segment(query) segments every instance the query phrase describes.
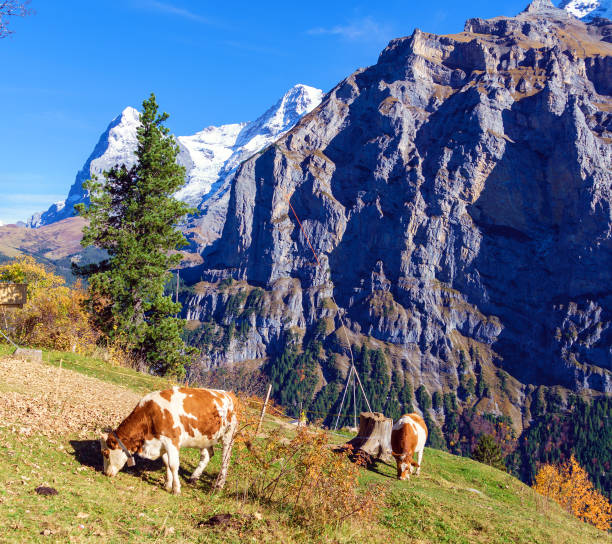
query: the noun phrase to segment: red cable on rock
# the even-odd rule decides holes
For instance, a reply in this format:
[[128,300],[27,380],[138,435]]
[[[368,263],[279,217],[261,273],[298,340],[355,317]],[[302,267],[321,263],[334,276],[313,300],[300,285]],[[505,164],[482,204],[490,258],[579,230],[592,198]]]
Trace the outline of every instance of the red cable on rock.
[[[352,350],[344,322],[344,321],[340,313],[340,309],[332,294],[331,298],[338,310],[337,315],[339,317],[347,344],[351,360],[351,367],[347,377],[347,381],[339,411],[341,412],[344,403],[344,399],[347,391],[351,376],[353,372],[358,383],[367,405],[370,412],[372,411],[366,394],[355,366]],[[290,198],[287,196],[285,198],[298,223],[299,226],[312,252],[318,265],[321,264],[315,251],[306,233],[298,216],[290,202]],[[340,414],[338,414],[334,428],[337,428]]]
[[308,244],[312,251],[316,261],[319,266],[320,264],[317,255],[311,243],[310,242],[308,237],[296,213],[288,198],[287,197],[287,201],[297,221],[300,228],[306,239]]

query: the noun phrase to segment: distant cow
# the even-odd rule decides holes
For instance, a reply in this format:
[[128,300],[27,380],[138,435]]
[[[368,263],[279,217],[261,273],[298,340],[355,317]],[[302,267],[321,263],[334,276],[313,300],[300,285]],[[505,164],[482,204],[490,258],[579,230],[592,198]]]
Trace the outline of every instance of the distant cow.
[[[397,463],[397,473],[398,479],[403,480],[408,479],[412,471],[412,467],[416,467],[416,475],[419,475],[423,452],[428,433],[425,423],[422,417],[415,413],[411,413],[402,416],[395,424],[392,429],[391,440],[392,451]],[[415,462],[415,454],[419,458]]]
[[134,466],[133,454],[152,460],[161,456],[166,467],[166,489],[176,494],[180,494],[179,467],[179,451],[181,447],[193,447],[201,450],[200,462],[189,479],[193,483],[199,478],[213,454],[213,446],[221,441],[223,448],[221,470],[214,487],[221,489],[225,483],[233,439],[237,424],[236,401],[231,393],[219,390],[175,387],[168,390],[153,392],[145,396],[116,430],[102,436],[100,441],[104,465],[104,474],[114,477],[128,461],[128,466]]

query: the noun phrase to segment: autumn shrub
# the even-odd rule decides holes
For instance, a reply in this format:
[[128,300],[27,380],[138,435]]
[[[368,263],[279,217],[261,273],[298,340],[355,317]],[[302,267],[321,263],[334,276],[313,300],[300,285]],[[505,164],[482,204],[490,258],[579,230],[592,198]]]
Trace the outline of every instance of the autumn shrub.
[[0,326],[9,333],[10,337],[18,344],[79,352],[91,352],[99,336],[82,306],[86,293],[79,283],[71,287],[67,286],[64,279],[50,271],[31,257],[23,256],[0,266],[0,282],[27,283],[27,301],[23,308],[3,308]]
[[612,505],[607,498],[597,491],[589,479],[587,472],[583,469],[572,454],[569,460],[559,465],[543,464],[536,475],[533,487],[540,494],[550,498],[559,504],[570,513],[582,521],[587,522],[602,530],[609,530],[612,526]]
[[244,396],[251,397],[261,397],[265,396],[268,383],[268,379],[260,369],[250,369],[245,365],[241,365],[234,367],[225,367],[221,366],[207,371],[203,370],[196,365],[189,369],[188,376],[189,381],[203,387],[215,389],[229,389]]
[[[337,453],[329,447],[327,433],[307,427],[298,427],[293,438],[285,437],[286,430],[279,426],[255,436],[256,422],[254,418],[246,422],[236,437],[234,465],[240,467],[239,473],[228,486],[240,500],[264,503],[287,512],[293,521],[313,529],[319,529],[326,525],[338,525],[347,520],[366,522],[373,519],[384,502],[384,492],[381,486],[372,486],[361,491],[358,480],[360,468],[348,460],[346,454]],[[243,420],[248,416],[244,413]]]

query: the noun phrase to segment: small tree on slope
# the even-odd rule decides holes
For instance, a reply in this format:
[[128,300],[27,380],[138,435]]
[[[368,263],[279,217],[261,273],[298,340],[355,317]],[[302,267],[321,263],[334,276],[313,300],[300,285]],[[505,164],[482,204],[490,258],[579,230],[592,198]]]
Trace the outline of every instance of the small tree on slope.
[[192,210],[171,196],[184,184],[184,168],[176,163],[178,147],[163,124],[168,117],[167,113],[159,114],[155,97],[152,93],[143,103],[136,154],[136,164],[130,168],[119,165],[104,173],[105,181],[94,178],[83,183],[91,198],[89,208],[82,204],[77,206],[77,212],[90,221],[84,229],[83,246],[94,245],[108,251],[109,259],[90,276],[90,302],[98,316],[99,324],[108,337],[119,344],[157,373],[182,376],[190,353],[180,336],[182,321],[171,316],[180,311],[180,304],[173,303],[170,297],[164,295],[164,288],[169,279],[168,269],[180,263],[180,255],[169,252],[186,245],[186,240],[176,226],[177,222]]
[[487,434],[484,434],[480,436],[477,444],[472,453],[472,458],[477,461],[484,463],[504,471],[506,470],[501,449],[492,436]]
[[559,465],[543,464],[537,474],[533,487],[537,492],[554,500],[569,512],[582,521],[589,523],[604,531],[608,531],[612,526],[612,505],[607,498],[595,489],[586,472],[579,464],[572,453],[569,460]]

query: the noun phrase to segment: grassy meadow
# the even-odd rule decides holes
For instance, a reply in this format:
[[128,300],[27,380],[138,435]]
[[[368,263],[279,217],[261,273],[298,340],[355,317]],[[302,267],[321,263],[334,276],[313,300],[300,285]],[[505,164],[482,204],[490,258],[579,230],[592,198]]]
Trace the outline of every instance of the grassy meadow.
[[[373,470],[360,469],[360,485],[378,484],[383,490],[375,517],[361,520],[359,514],[329,523],[304,522],[291,506],[280,501],[256,500],[242,492],[246,476],[258,468],[245,465],[244,457],[230,465],[228,484],[222,493],[210,493],[219,465],[220,447],[197,485],[190,485],[185,481],[197,463],[198,451],[185,449],[181,453],[182,495],[176,497],[164,491],[162,463],[138,460],[135,469],[125,469],[113,480],[100,473],[101,460],[97,440],[99,429],[121,420],[144,392],[167,386],[168,381],[116,366],[99,359],[61,352],[45,351],[43,364],[12,360],[8,346],[0,346],[0,491],[0,542],[292,542],[513,543],[590,543],[610,541],[609,535],[578,521],[510,475],[471,460],[427,448],[420,476],[401,483],[395,479],[395,467],[381,463]],[[269,415],[264,428],[290,441],[296,429],[280,418]],[[56,489],[57,495],[40,495],[34,490],[41,485]],[[329,442],[345,442],[345,437],[329,434]],[[210,518],[230,513],[215,523]]]

